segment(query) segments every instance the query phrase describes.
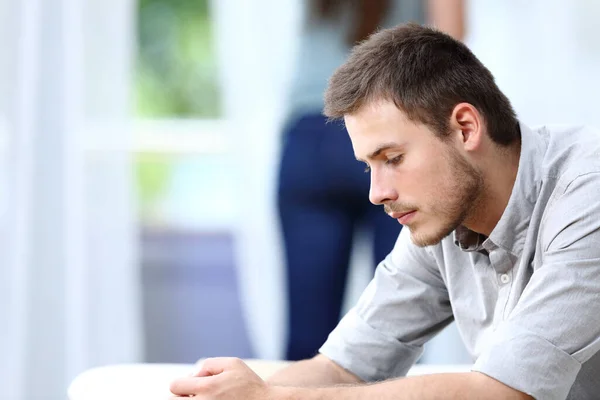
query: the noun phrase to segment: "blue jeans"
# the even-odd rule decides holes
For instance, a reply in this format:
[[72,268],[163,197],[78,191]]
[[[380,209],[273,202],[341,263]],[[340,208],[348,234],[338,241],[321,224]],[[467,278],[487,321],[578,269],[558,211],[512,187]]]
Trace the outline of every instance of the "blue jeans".
[[373,239],[374,259],[377,264],[391,251],[402,226],[386,215],[381,207],[374,206],[368,201],[369,185],[369,174],[364,173],[364,165],[355,159],[350,140],[341,122],[325,124],[326,118],[318,114],[303,116],[290,125],[285,133],[278,183],[278,210],[283,235],[287,268],[287,287],[289,311],[286,358],[290,360],[305,359],[314,356],[339,321],[355,228],[359,225],[369,230]]

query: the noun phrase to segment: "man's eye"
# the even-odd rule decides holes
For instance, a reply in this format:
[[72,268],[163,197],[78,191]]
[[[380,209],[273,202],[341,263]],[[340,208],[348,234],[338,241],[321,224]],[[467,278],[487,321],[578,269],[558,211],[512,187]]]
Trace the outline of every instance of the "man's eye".
[[396,165],[400,163],[403,159],[403,155],[400,155],[388,160],[386,163],[390,165]]

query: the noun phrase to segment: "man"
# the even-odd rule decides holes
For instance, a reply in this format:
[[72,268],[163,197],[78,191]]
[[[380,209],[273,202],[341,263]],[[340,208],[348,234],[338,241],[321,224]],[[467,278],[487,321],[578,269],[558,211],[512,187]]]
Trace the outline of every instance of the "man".
[[[343,319],[314,358],[291,365],[264,383],[238,359],[209,359],[196,376],[174,381],[171,388],[176,395],[194,395],[200,399],[500,399],[597,399],[600,386],[600,134],[585,127],[545,127],[533,130],[518,122],[508,100],[497,87],[491,74],[463,44],[435,30],[411,24],[382,31],[356,47],[348,61],[334,73],[327,90],[325,112],[330,118],[344,118],[357,158],[366,163],[371,175],[370,199],[405,226],[391,254],[378,266],[376,275],[355,307]],[[424,343],[448,324],[454,319],[474,362],[471,372],[402,378],[417,359]]]

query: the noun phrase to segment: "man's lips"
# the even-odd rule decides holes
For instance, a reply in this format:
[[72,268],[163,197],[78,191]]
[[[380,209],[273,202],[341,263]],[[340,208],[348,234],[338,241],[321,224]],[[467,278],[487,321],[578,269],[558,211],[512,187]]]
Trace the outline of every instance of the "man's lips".
[[416,211],[417,210],[410,210],[412,211],[404,212],[393,212],[389,214],[390,216],[391,217],[395,219],[399,219],[403,217]]
[[391,217],[396,219],[400,224],[405,225],[409,224],[413,218],[416,212],[416,210],[411,210],[413,211],[403,212],[394,212],[390,214]]

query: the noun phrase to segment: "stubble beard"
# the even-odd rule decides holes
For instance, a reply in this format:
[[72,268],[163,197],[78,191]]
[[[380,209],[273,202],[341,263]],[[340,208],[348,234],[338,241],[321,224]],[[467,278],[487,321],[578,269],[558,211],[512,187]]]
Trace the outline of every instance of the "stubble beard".
[[440,195],[438,201],[439,206],[434,208],[433,216],[439,218],[441,224],[434,232],[428,233],[423,232],[419,233],[419,227],[407,225],[411,233],[411,239],[416,246],[423,247],[435,245],[439,243],[461,225],[471,215],[477,215],[484,187],[483,174],[461,157],[455,150],[450,148],[446,156],[453,170],[452,174],[454,177],[447,189],[444,189]]

